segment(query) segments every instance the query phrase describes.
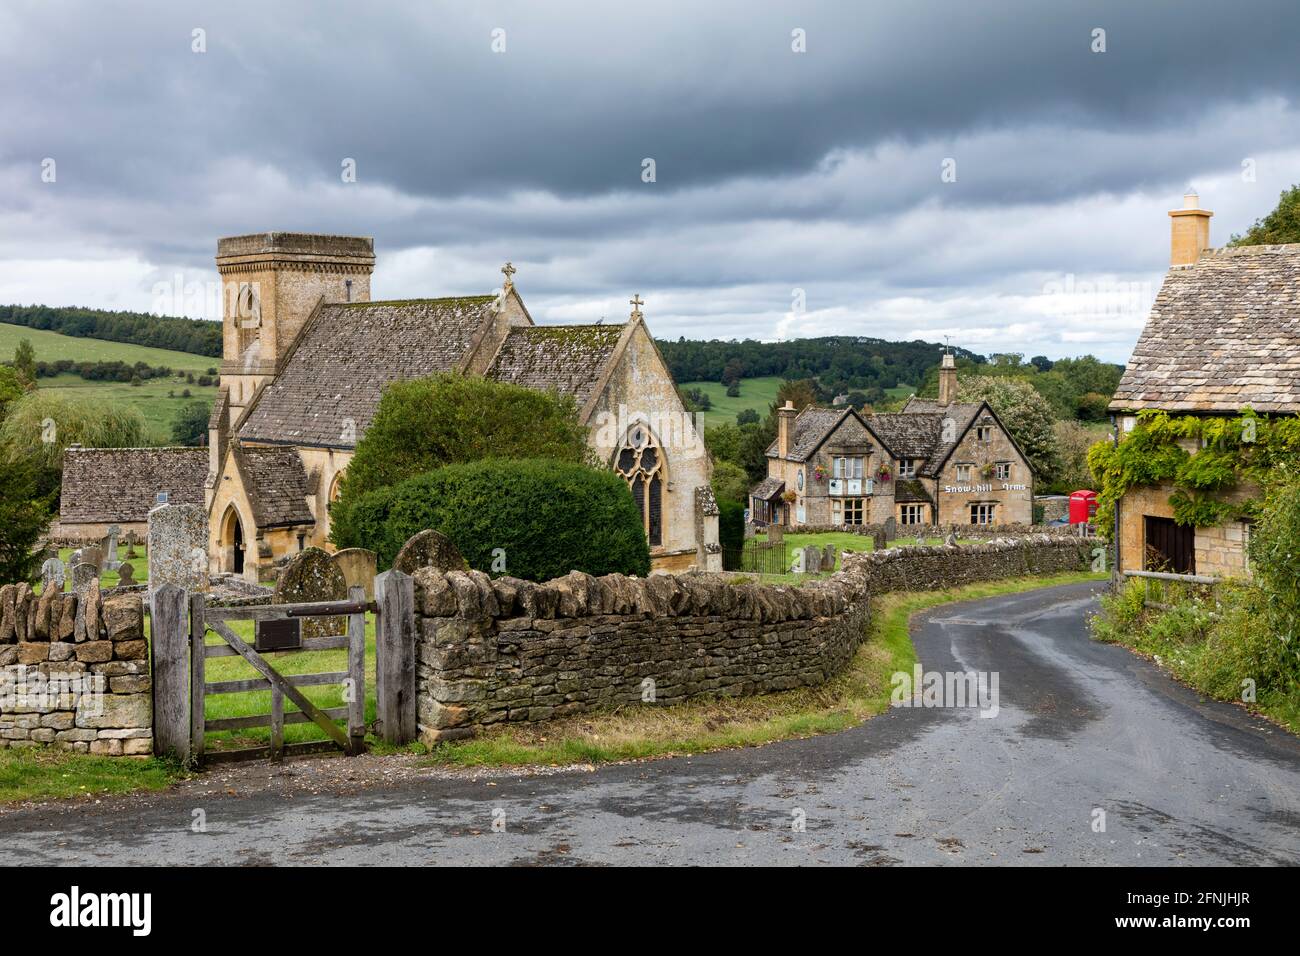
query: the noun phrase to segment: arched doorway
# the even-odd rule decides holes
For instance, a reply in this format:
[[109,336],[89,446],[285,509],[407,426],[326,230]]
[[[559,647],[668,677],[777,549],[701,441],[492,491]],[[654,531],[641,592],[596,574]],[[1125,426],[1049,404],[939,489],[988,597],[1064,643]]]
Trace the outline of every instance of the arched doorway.
[[232,505],[227,511],[222,530],[222,546],[224,570],[242,575],[244,571],[246,546],[243,528],[237,511]]

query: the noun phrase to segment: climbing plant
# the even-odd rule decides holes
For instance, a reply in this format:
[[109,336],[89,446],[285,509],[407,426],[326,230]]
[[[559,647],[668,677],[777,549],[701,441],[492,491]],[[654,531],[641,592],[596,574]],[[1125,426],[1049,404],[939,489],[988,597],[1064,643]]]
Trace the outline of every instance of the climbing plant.
[[1174,416],[1162,411],[1142,411],[1135,426],[1118,444],[1108,441],[1096,443],[1088,452],[1088,465],[1099,483],[1097,525],[1108,535],[1113,525],[1115,504],[1131,489],[1168,483],[1174,487],[1169,499],[1176,522],[1183,525],[1212,526],[1234,518],[1256,518],[1262,505],[1259,497],[1230,501],[1226,494],[1251,483],[1263,490],[1269,486],[1275,469],[1300,460],[1300,417],[1266,418],[1248,409],[1236,417]]

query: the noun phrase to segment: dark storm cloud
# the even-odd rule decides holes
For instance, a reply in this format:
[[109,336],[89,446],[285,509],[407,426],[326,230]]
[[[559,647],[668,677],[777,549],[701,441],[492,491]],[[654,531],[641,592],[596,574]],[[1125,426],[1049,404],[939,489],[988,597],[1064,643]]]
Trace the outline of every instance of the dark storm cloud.
[[[1246,156],[1284,155],[1300,146],[1291,105],[1300,99],[1300,20],[1293,0],[1104,2],[690,3],[548,3],[8,3],[0,12],[0,191],[0,256],[130,255],[157,264],[208,267],[216,235],[273,228],[373,233],[386,253],[432,247],[454,262],[528,258],[538,292],[601,295],[635,281],[668,297],[745,286],[821,283],[842,308],[872,313],[849,289],[882,296],[984,294],[1009,274],[1159,268],[1160,248],[1116,257],[1112,241],[1045,240],[1074,203],[1096,203],[1095,229],[1129,229],[1124,197],[1171,193],[1206,170],[1228,177]],[[1004,254],[953,245],[981,212]],[[43,188],[32,172],[47,155],[59,163],[58,191]],[[958,183],[941,185],[937,169],[946,156],[958,160]],[[994,224],[1018,209],[1038,218],[1017,230]],[[340,161],[357,160],[359,184],[340,184]],[[806,30],[807,54],[791,54],[794,28]],[[657,183],[639,180],[644,157],[656,160]],[[207,53],[190,51],[195,28],[206,30]],[[1106,53],[1090,51],[1094,28],[1106,30]],[[505,30],[506,53],[491,52],[492,30]],[[1240,205],[1258,215],[1262,202],[1242,197]]]

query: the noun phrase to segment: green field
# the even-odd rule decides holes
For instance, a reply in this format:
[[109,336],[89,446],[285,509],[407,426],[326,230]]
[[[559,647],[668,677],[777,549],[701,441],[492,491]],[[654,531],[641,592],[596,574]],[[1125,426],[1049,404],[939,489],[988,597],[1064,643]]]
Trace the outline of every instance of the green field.
[[[745,409],[754,409],[762,417],[766,417],[770,405],[775,402],[778,389],[784,379],[781,375],[742,379],[740,383],[740,396],[732,398],[726,395],[726,387],[719,382],[699,381],[680,383],[682,389],[698,388],[709,397],[712,404],[710,411],[700,413],[706,428],[727,423],[735,424],[737,413]],[[905,385],[886,390],[892,398],[905,397],[914,393],[914,388]]]
[[[167,366],[178,372],[192,373],[197,377],[220,365],[220,359],[182,352],[88,338],[79,338],[0,322],[0,360],[10,361],[20,340],[25,338],[31,342],[38,361],[52,362],[59,360],[146,363],[152,366]],[[199,400],[210,403],[215,399],[217,388],[186,384],[183,376],[166,379],[151,379],[138,386],[116,382],[92,382],[71,374],[38,379],[38,388],[69,389],[70,393],[108,403],[123,404],[138,408],[160,444],[168,442],[172,423],[182,407],[189,402]],[[179,396],[186,387],[192,393],[188,399]]]

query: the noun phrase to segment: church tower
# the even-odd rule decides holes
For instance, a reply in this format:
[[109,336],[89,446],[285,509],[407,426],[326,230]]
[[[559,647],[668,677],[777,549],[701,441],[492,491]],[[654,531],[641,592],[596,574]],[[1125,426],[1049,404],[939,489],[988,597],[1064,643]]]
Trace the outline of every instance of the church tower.
[[293,233],[264,233],[218,239],[216,262],[223,290],[223,356],[219,382],[226,391],[231,425],[242,413],[258,387],[277,375],[297,335],[320,302],[368,301],[374,261],[373,238]]

